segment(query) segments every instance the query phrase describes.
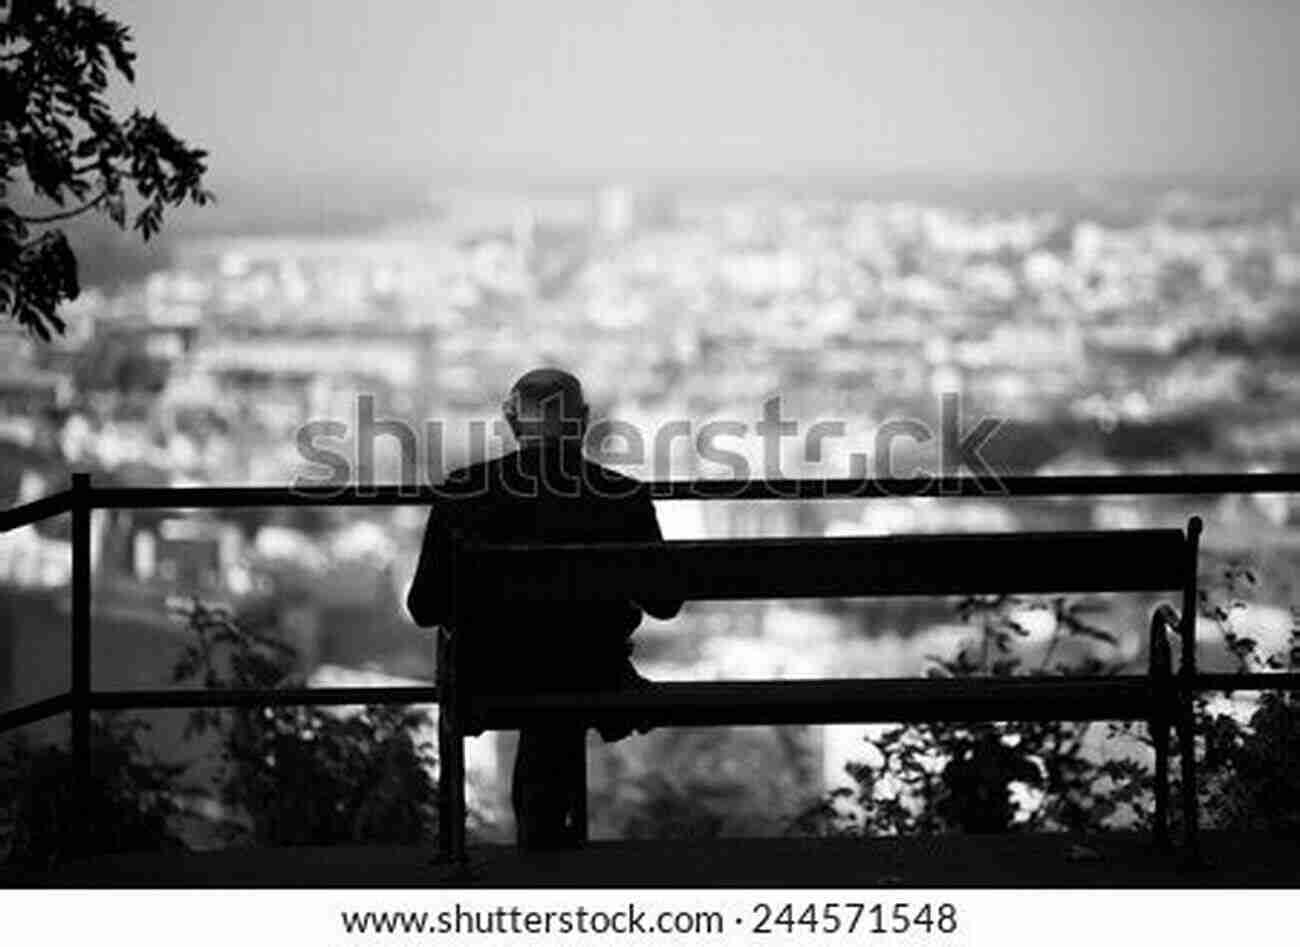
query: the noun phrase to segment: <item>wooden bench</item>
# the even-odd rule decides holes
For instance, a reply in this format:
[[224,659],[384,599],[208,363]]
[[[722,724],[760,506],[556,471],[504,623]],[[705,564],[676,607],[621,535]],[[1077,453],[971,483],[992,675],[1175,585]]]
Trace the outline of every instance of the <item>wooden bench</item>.
[[[1163,848],[1169,847],[1169,730],[1176,726],[1180,742],[1184,844],[1189,855],[1197,848],[1192,691],[1173,678],[1169,632],[1181,637],[1180,679],[1189,684],[1195,674],[1194,625],[1200,519],[1193,516],[1186,529],[895,536],[854,538],[670,541],[657,544],[491,545],[457,542],[449,565],[453,598],[450,627],[439,631],[440,853],[450,859],[465,859],[464,736],[547,721],[598,725],[602,720],[673,726],[952,721],[1146,720],[1155,746],[1154,841]],[[1149,674],[1130,676],[866,679],[663,683],[627,691],[560,694],[493,694],[464,692],[457,675],[456,617],[463,609],[496,596],[535,602],[633,600],[647,595],[691,601],[716,600],[1040,593],[1165,592],[1181,591],[1181,614],[1163,603],[1151,617]]]

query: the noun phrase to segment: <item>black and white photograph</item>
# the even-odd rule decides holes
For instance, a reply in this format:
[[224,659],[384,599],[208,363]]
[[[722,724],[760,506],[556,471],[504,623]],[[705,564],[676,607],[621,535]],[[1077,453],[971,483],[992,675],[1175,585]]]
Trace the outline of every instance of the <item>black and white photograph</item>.
[[6,943],[173,943],[200,911],[214,943],[643,942],[1034,941],[1065,925],[1089,943],[1127,931],[1197,943],[1261,936],[1300,876],[1300,6],[1283,0],[942,0],[697,0],[5,0],[0,3],[0,914]]

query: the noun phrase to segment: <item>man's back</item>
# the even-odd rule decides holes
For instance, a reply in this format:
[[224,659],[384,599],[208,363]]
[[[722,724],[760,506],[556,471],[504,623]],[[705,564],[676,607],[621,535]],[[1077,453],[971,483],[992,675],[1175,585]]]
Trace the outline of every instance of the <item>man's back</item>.
[[[661,537],[648,490],[643,484],[586,460],[579,450],[555,445],[533,445],[492,461],[470,466],[452,474],[442,488],[444,497],[432,507],[420,559],[408,599],[411,615],[423,627],[450,622],[447,562],[454,533],[465,539],[493,543],[540,543],[658,541]],[[538,606],[502,601],[470,601],[462,603],[463,628],[458,631],[464,670],[477,690],[615,687],[627,667],[627,639],[641,622],[642,610],[632,603]],[[660,602],[646,606],[659,617],[670,617],[680,603]]]

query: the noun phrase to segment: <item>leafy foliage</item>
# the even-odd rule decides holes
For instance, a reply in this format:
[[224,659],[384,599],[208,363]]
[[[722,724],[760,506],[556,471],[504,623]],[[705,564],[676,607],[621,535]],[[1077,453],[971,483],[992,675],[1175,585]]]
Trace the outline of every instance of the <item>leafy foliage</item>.
[[[798,817],[796,828],[811,834],[897,835],[957,831],[988,833],[1021,829],[1078,829],[1097,824],[1126,801],[1120,798],[1096,799],[1093,790],[1103,771],[1084,757],[1083,748],[1093,724],[1053,721],[962,724],[911,724],[888,728],[873,744],[873,761],[849,764],[848,771],[858,787],[834,791]],[[1115,637],[1092,621],[1103,604],[1091,599],[1028,600],[1017,596],[972,596],[958,602],[957,613],[963,620],[979,626],[978,646],[961,648],[953,658],[932,657],[931,677],[955,677],[1059,674],[1073,670],[1056,659],[1060,642],[1073,636],[1115,644]],[[1014,617],[1025,609],[1050,610],[1056,629],[1037,665],[1026,669],[1018,644],[1030,633]],[[1011,792],[1015,786],[1042,799],[1029,818],[1023,818]],[[1085,674],[1117,673],[1121,666],[1093,660],[1082,663]],[[1108,775],[1121,778],[1122,761],[1113,761]]]
[[[217,797],[237,817],[218,827],[229,843],[255,845],[359,843],[426,843],[436,831],[436,781],[431,777],[436,757],[426,735],[428,715],[401,707],[366,707],[359,712],[339,715],[320,709],[287,707],[270,709],[201,709],[191,712],[185,736],[217,746],[223,762],[214,778]],[[163,763],[144,750],[139,738],[149,727],[143,720],[117,715],[93,716],[92,789],[88,801],[74,796],[70,753],[61,746],[34,747],[16,740],[0,761],[0,786],[11,790],[0,809],[0,841],[10,863],[38,869],[80,854],[184,847],[179,829],[181,780],[189,765]],[[183,608],[194,638],[174,668],[174,680],[213,689],[292,687],[302,683],[293,672],[295,652],[268,633],[242,628],[226,610],[194,601]]]
[[[1199,736],[1202,779],[1200,789],[1203,818],[1211,827],[1239,831],[1262,831],[1294,838],[1300,836],[1300,703],[1292,692],[1266,692],[1259,694],[1246,721],[1202,695],[1195,703],[1196,729]],[[1225,570],[1218,589],[1201,591],[1200,614],[1216,624],[1226,648],[1243,672],[1300,671],[1300,607],[1291,608],[1291,628],[1285,653],[1265,653],[1258,640],[1238,633],[1234,620],[1259,582],[1253,570],[1235,565]]]
[[[939,832],[1074,831],[1100,831],[1118,822],[1138,829],[1149,825],[1153,783],[1148,763],[1131,755],[1106,759],[1085,751],[1091,730],[1105,726],[1107,739],[1128,738],[1131,746],[1151,745],[1144,725],[1131,723],[1010,722],[977,725],[927,724],[892,727],[872,742],[869,761],[850,763],[847,770],[857,787],[836,790],[802,813],[794,825],[798,832],[821,835],[889,835]],[[1194,702],[1202,820],[1216,828],[1300,834],[1300,711],[1293,694],[1262,693],[1247,722],[1218,709],[1207,694]],[[1101,601],[1056,599],[1031,602],[1008,596],[966,598],[957,607],[962,618],[980,624],[979,647],[961,650],[953,659],[933,658],[936,676],[1117,672],[1120,667],[1087,661],[1070,665],[1054,659],[1059,643],[1076,636],[1114,643],[1113,635],[1096,625],[1091,616],[1105,609]],[[1286,655],[1262,654],[1258,642],[1235,631],[1233,620],[1258,582],[1251,569],[1236,564],[1225,570],[1216,586],[1202,591],[1198,614],[1218,626],[1224,646],[1244,671],[1300,669],[1300,612],[1293,610],[1293,627]],[[1025,606],[1051,609],[1057,628],[1040,662],[1026,669],[1017,647],[1026,632],[1012,617]],[[1171,741],[1171,798],[1179,799],[1178,745]],[[1028,806],[1013,801],[1016,790],[1037,800]],[[1175,832],[1181,814],[1172,813]]]
[[112,715],[92,718],[91,784],[85,797],[77,794],[72,757],[65,748],[56,746],[33,747],[26,741],[14,740],[0,764],[0,784],[14,789],[6,810],[8,863],[39,870],[78,854],[183,847],[172,826],[178,809],[173,796],[174,781],[186,767],[164,764],[146,755],[140,745],[140,737],[149,727],[141,720]]
[[[429,723],[427,714],[407,708],[370,706],[355,714],[341,715],[319,708],[290,707],[194,710],[186,730],[190,735],[219,734],[225,764],[216,781],[222,803],[248,815],[252,828],[241,840],[258,844],[415,843],[429,840],[436,830],[436,783],[430,776],[436,759],[431,741],[423,735]],[[295,671],[295,651],[273,636],[237,623],[226,610],[194,601],[185,610],[195,637],[174,669],[174,680],[211,688],[275,688],[304,686]]]
[[[213,199],[201,182],[206,171],[206,152],[186,144],[156,115],[135,110],[123,119],[114,115],[105,98],[113,74],[135,81],[130,31],[90,3],[61,0],[25,0],[12,6],[0,24],[0,137],[0,309],[44,341],[66,328],[57,314],[58,305],[79,295],[76,258],[63,231],[43,228],[95,209],[122,229],[130,226],[147,241],[159,231],[166,208],[192,202],[201,206]],[[12,207],[20,183],[55,210],[44,214],[24,213]],[[134,208],[128,206],[129,192],[134,194]]]

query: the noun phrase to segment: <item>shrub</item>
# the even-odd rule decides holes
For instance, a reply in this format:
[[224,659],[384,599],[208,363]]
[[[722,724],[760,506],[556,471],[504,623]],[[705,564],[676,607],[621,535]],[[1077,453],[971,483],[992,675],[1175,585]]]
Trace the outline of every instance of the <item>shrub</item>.
[[[437,790],[432,774],[437,756],[427,736],[428,714],[403,707],[369,706],[351,714],[314,707],[203,709],[192,711],[186,733],[197,736],[215,731],[221,741],[223,766],[217,778],[217,794],[224,804],[247,815],[249,826],[238,841],[266,845],[362,843],[419,843],[431,839],[436,832]],[[194,602],[185,611],[195,637],[174,669],[175,681],[200,683],[208,689],[301,687],[294,650],[270,634],[238,624],[226,610]]]
[[12,789],[5,811],[7,863],[29,869],[43,869],[77,855],[184,847],[172,824],[178,810],[173,793],[174,781],[186,767],[161,763],[141,750],[140,735],[149,728],[145,722],[113,714],[91,719],[91,782],[84,794],[79,793],[72,756],[63,746],[34,746],[27,740],[15,739],[0,763],[0,784]]
[[[1144,725],[1132,723],[1059,723],[922,724],[891,727],[872,742],[870,761],[850,763],[846,769],[856,786],[830,792],[796,819],[794,832],[821,835],[893,835],[937,832],[1098,831],[1116,827],[1149,828],[1153,784],[1148,763],[1132,755],[1101,759],[1084,751],[1092,728],[1104,727],[1108,739],[1128,738],[1134,746],[1152,747]],[[1246,722],[1216,707],[1209,694],[1194,700],[1201,821],[1209,827],[1300,834],[1300,709],[1291,693],[1263,692]],[[980,625],[979,646],[948,659],[935,658],[934,675],[946,676],[1117,673],[1120,666],[1088,661],[1072,666],[1050,663],[1059,642],[1073,635],[1114,642],[1091,618],[1101,603],[1061,598],[1031,602],[1010,596],[968,598],[958,605],[959,615]],[[1300,669],[1300,616],[1295,612],[1287,654],[1262,654],[1258,642],[1237,633],[1231,620],[1256,587],[1255,573],[1238,563],[1224,570],[1221,583],[1200,593],[1199,615],[1215,623],[1225,647],[1243,671]],[[1026,669],[1016,647],[1024,632],[1010,616],[1027,604],[1054,610],[1057,630],[1039,666]],[[1179,799],[1178,744],[1171,741],[1171,799]],[[1171,815],[1175,832],[1181,816],[1174,805]]]

